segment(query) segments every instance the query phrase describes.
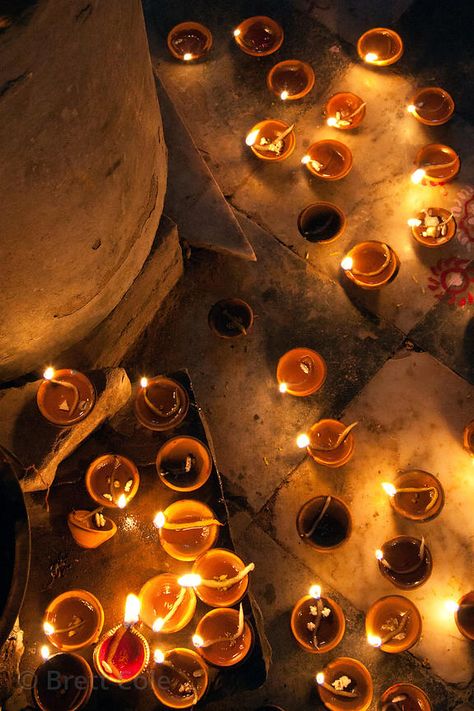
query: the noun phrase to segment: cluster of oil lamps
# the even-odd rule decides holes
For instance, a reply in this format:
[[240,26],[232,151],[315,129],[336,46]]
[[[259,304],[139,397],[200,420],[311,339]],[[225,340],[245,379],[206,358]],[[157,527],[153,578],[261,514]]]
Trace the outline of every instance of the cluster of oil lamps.
[[[105,617],[103,608],[96,596],[84,589],[69,590],[51,601],[44,615],[43,630],[48,640],[59,652],[51,656],[48,644],[40,649],[43,661],[36,671],[33,691],[36,704],[45,711],[76,711],[87,703],[93,687],[93,676],[89,663],[76,653],[94,644],[93,661],[97,673],[111,684],[121,685],[132,682],[148,668],[151,688],[160,703],[170,708],[183,709],[192,707],[204,696],[209,684],[209,667],[228,668],[244,662],[253,648],[254,632],[244,614],[242,600],[246,594],[254,564],[245,564],[234,552],[215,546],[222,524],[208,506],[200,501],[187,498],[178,500],[156,514],[153,522],[163,549],[171,558],[193,564],[188,574],[162,573],[145,582],[138,595],[127,595],[123,620],[103,634]],[[90,549],[100,546],[117,533],[117,525],[103,511],[125,508],[138,492],[140,477],[135,464],[122,455],[106,454],[93,461],[86,471],[85,486],[92,500],[100,506],[92,511],[76,510],[68,515],[68,526],[77,544]],[[48,367],[36,395],[40,413],[56,426],[71,427],[92,412],[96,398],[94,385],[87,376],[74,370]],[[156,466],[159,481],[168,488],[186,495],[202,487],[211,475],[213,465],[211,453],[205,444],[194,437],[178,435],[166,440],[157,453]],[[185,420],[190,405],[187,390],[178,382],[164,375],[149,379],[142,378],[136,391],[134,406],[136,418],[145,428],[162,432],[173,430]],[[195,615],[198,598],[211,609],[199,620],[190,640],[190,648],[161,649],[158,636],[175,634],[191,623]],[[50,672],[58,673],[63,681],[51,688]],[[149,637],[154,637],[154,650],[150,649]]]

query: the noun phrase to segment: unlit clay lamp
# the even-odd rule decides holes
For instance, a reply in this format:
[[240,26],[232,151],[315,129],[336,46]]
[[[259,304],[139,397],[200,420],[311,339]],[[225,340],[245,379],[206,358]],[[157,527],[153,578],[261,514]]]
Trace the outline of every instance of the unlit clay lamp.
[[254,562],[246,565],[234,552],[219,548],[214,548],[201,555],[194,563],[191,574],[182,576],[178,581],[183,585],[193,587],[200,600],[211,607],[229,607],[238,603],[243,598],[247,591],[249,582],[249,573],[253,571],[255,567]]
[[431,554],[423,537],[421,540],[410,536],[399,536],[386,542],[382,547],[375,552],[380,572],[394,585],[402,589],[413,589],[422,585],[431,576],[432,562]]
[[199,622],[192,642],[202,657],[210,664],[220,667],[230,667],[242,662],[251,650],[253,641],[253,633],[251,627],[245,620],[242,604],[238,610],[227,608],[220,608],[209,611]]
[[309,147],[307,152],[300,161],[309,171],[313,175],[324,180],[333,181],[341,179],[349,173],[352,167],[352,154],[349,148],[344,144],[338,141],[330,139],[325,139],[314,143]]
[[311,204],[302,210],[298,217],[297,223],[298,229],[303,238],[312,243],[318,243],[327,244],[331,243],[341,235],[344,231],[346,223],[346,219],[342,209],[331,203],[323,201]]
[[386,28],[374,28],[364,33],[359,39],[357,43],[357,50],[360,58],[369,64],[376,66],[387,66],[393,64],[399,60],[403,53],[403,42],[400,36],[393,30]]
[[177,648],[164,652],[158,649],[154,653],[154,666],[151,673],[151,682],[153,691],[157,699],[168,708],[177,709],[186,709],[192,707],[201,700],[207,690],[209,679],[207,665],[195,651],[184,648]]
[[267,56],[278,50],[282,44],[284,37],[283,29],[276,21],[271,18],[264,16],[255,16],[247,19],[240,23],[233,33],[236,43],[243,52],[252,56]]
[[156,467],[159,477],[163,484],[174,491],[189,492],[197,490],[207,482],[212,470],[212,458],[207,446],[192,436],[177,436],[165,442],[158,452],[156,459]]
[[140,479],[137,468],[133,462],[122,455],[106,454],[96,459],[90,464],[86,473],[85,482],[88,493],[96,502],[102,506],[110,508],[124,508],[134,497],[138,491]]
[[474,420],[473,420],[467,424],[464,430],[463,435],[463,445],[465,450],[474,458]]
[[254,155],[258,158],[265,161],[282,161],[289,157],[294,151],[296,144],[294,129],[294,124],[290,125],[282,121],[274,119],[268,119],[255,124],[245,138],[246,145],[250,147]]
[[474,591],[471,591],[462,597],[457,605],[455,612],[455,619],[457,627],[463,636],[472,641],[474,641]]
[[117,531],[117,527],[114,521],[103,514],[103,506],[93,511],[81,510],[74,510],[68,514],[68,526],[74,539],[79,546],[89,549],[97,548],[115,535]]
[[306,651],[313,653],[325,653],[335,648],[343,638],[345,630],[345,619],[341,607],[333,600],[326,596],[321,597],[321,589],[319,585],[315,585],[310,588],[309,594],[298,600],[293,609],[291,617],[291,630],[299,645]]
[[49,605],[46,611],[43,626],[44,631],[50,642],[62,651],[72,651],[80,649],[98,641],[104,622],[104,612],[101,604],[97,598],[87,590],[69,590],[54,599]]
[[45,650],[45,660],[35,671],[32,686],[34,700],[40,711],[78,711],[86,706],[90,698],[93,688],[93,675],[90,667],[86,660],[76,654],[61,652],[48,657]]
[[283,100],[297,100],[302,98],[308,94],[314,86],[315,80],[315,75],[313,69],[308,63],[298,60],[286,60],[275,65],[269,72],[267,76],[267,88],[274,94]]
[[444,124],[450,119],[453,114],[455,106],[453,99],[448,92],[441,88],[437,87],[420,88],[413,97],[407,108],[408,112],[421,123],[430,126],[434,126]]
[[418,609],[412,601],[402,596],[394,595],[382,597],[371,605],[366,615],[365,623],[367,639],[371,645],[389,653],[398,653],[408,650],[418,642],[422,631],[422,621]]
[[307,543],[320,552],[331,552],[347,541],[351,533],[352,523],[350,512],[346,504],[336,496],[317,496],[305,503],[299,511],[296,522],[299,536]]
[[340,263],[346,277],[356,285],[366,290],[378,289],[392,280],[396,275],[399,265],[398,257],[392,248],[388,244],[372,240],[359,243],[350,250]]
[[343,711],[347,709],[354,711],[368,711],[373,695],[373,685],[371,675],[363,664],[357,660],[346,657],[336,658],[326,666],[323,672],[319,672],[316,676],[319,695],[324,706],[332,711]]
[[154,525],[159,531],[160,542],[164,550],[175,559],[183,561],[193,561],[200,555],[211,548],[219,536],[219,529],[223,524],[218,521],[210,508],[200,501],[184,499],[173,503],[163,512],[159,512],[154,519]]
[[64,369],[56,370],[49,366],[43,373],[43,379],[37,392],[37,405],[42,415],[49,421],[58,426],[67,427],[77,423],[89,415],[95,404],[96,396],[94,386],[87,376],[77,371],[70,369]]
[[180,585],[176,574],[164,573],[149,580],[144,584],[139,594],[141,606],[140,619],[153,631],[167,634],[176,632],[182,629],[192,620],[196,607],[196,596],[193,588],[185,588]]
[[142,377],[137,391],[134,405],[137,419],[144,427],[156,431],[166,431],[177,427],[186,417],[189,407],[189,398],[188,394],[182,385],[173,379],[160,375],[150,379]]
[[390,502],[396,513],[409,520],[423,522],[435,518],[442,510],[444,503],[444,492],[440,481],[433,475],[422,470],[408,470],[400,474],[393,483],[384,482],[382,486],[390,498]]
[[238,298],[231,298],[221,300],[215,303],[210,310],[208,316],[208,322],[209,326],[214,333],[220,337],[228,339],[243,336],[247,336],[252,327],[254,318],[253,311],[248,303]]
[[344,130],[349,130],[358,127],[365,117],[366,109],[366,104],[361,98],[354,94],[349,92],[342,92],[334,95],[327,101],[324,112],[328,126]]
[[427,696],[423,690],[412,684],[403,682],[395,684],[385,691],[380,698],[377,709],[380,711],[432,711],[432,706]]
[[459,172],[460,168],[460,160],[458,155],[451,147],[441,144],[428,144],[419,150],[415,158],[416,170],[412,173],[411,178],[412,182],[416,184],[429,185],[433,186],[442,185],[454,179]]
[[306,447],[309,455],[318,463],[327,466],[335,468],[342,466],[348,462],[353,454],[355,445],[352,430],[358,425],[357,421],[346,426],[340,421],[329,419],[323,419],[314,424],[309,430],[308,434],[302,434],[297,437],[297,443],[298,447],[302,448]]
[[199,23],[193,22],[183,22],[172,28],[167,37],[167,43],[170,53],[177,59],[186,62],[201,59],[207,55],[211,48],[213,42],[211,33],[208,28]]
[[445,208],[438,208],[430,207],[419,212],[417,216],[408,220],[408,224],[416,241],[424,246],[432,248],[442,246],[449,242],[455,235],[457,227],[455,219],[451,211]]
[[305,347],[299,347],[291,350],[284,354],[278,362],[276,374],[280,392],[302,397],[310,395],[314,393],[321,388],[325,381],[327,372],[326,363],[320,354],[313,350]]
[[104,678],[112,683],[120,685],[131,681],[141,674],[148,664],[150,656],[148,641],[136,630],[135,626],[139,620],[140,604],[139,599],[133,595],[128,595],[126,604],[124,622],[110,630],[104,635],[95,648],[93,657],[96,670]]

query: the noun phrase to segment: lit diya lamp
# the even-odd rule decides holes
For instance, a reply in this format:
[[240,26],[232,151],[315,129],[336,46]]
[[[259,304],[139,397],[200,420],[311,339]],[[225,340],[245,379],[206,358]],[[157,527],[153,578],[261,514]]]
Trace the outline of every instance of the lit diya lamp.
[[201,656],[210,664],[220,667],[230,667],[242,662],[251,650],[253,642],[253,633],[252,629],[245,619],[243,608],[241,603],[238,610],[227,608],[219,608],[209,611],[199,622],[192,642]]
[[379,711],[432,711],[432,706],[427,696],[423,690],[413,684],[401,682],[395,684],[383,692],[382,696],[380,697],[378,707]]
[[470,640],[474,640],[474,591],[470,591],[461,598],[458,603],[453,603],[451,608],[454,613],[456,625],[463,636]]
[[252,56],[266,56],[271,54],[278,50],[281,46],[284,38],[284,33],[282,28],[274,19],[264,16],[255,16],[245,20],[235,29],[233,33],[236,43],[243,52]]
[[209,681],[207,666],[195,651],[184,648],[176,648],[166,652],[156,649],[154,653],[154,665],[151,676],[152,689],[157,699],[168,708],[183,709],[194,707],[204,695],[207,689]]
[[345,630],[345,619],[341,607],[329,597],[321,597],[321,586],[313,585],[310,589],[309,594],[298,600],[293,609],[290,622],[293,635],[303,649],[313,653],[325,653],[335,648],[343,638]]
[[326,104],[324,112],[328,126],[337,128],[343,130],[348,130],[358,127],[364,118],[366,111],[366,102],[356,95],[350,92],[341,92],[330,97]]
[[386,28],[374,28],[362,34],[357,43],[357,49],[359,57],[367,63],[376,66],[387,66],[393,64],[399,60],[403,53],[403,42],[400,36],[393,30]]
[[82,547],[88,549],[96,548],[101,545],[114,536],[117,532],[117,527],[114,521],[103,514],[103,508],[102,506],[92,511],[82,510],[73,510],[68,515],[68,526],[73,537],[77,544]]
[[474,458],[474,420],[467,424],[463,432],[463,445],[466,451]]
[[393,509],[401,516],[409,520],[421,522],[431,520],[439,514],[444,504],[444,492],[440,481],[433,475],[422,470],[408,470],[400,474],[393,483],[386,482],[382,483],[382,487],[389,497]]
[[85,707],[90,698],[93,688],[93,674],[89,665],[80,655],[62,652],[49,656],[48,646],[44,645],[41,650],[44,661],[35,671],[32,686],[32,691],[35,703],[41,711],[78,711]]
[[219,532],[219,527],[224,525],[216,519],[212,510],[206,505],[200,501],[184,499],[173,503],[163,512],[158,512],[155,517],[153,523],[158,530],[161,544],[164,550],[175,559],[183,561],[194,561],[197,557],[211,548],[217,539]]
[[211,48],[213,42],[212,35],[208,28],[199,23],[193,22],[183,22],[172,28],[167,37],[167,43],[170,53],[177,59],[187,62],[201,59],[207,55]]
[[314,393],[321,388],[325,381],[327,372],[326,363],[320,354],[313,350],[305,347],[301,347],[290,350],[281,357],[278,363],[276,374],[280,392],[302,397],[310,395]]
[[441,144],[428,144],[419,150],[415,158],[416,170],[412,173],[411,178],[412,182],[416,184],[428,185],[441,185],[450,181],[457,175],[460,169],[460,160],[458,155],[451,147]]
[[371,290],[380,288],[395,277],[399,267],[399,260],[393,249],[385,243],[373,240],[358,243],[350,250],[340,263],[345,275],[351,282],[364,289]]
[[245,140],[246,144],[259,159],[269,161],[280,161],[289,157],[293,152],[296,145],[296,141],[294,131],[294,124],[290,125],[282,121],[273,119],[267,119],[256,124],[247,135]]
[[313,69],[308,63],[298,60],[285,60],[277,64],[271,69],[267,75],[267,86],[270,91],[283,100],[297,100],[302,98],[308,94],[314,86],[315,80],[315,75]]
[[95,404],[96,396],[94,386],[87,376],[72,369],[64,369],[56,370],[52,367],[47,367],[43,374],[43,379],[37,392],[37,405],[42,415],[49,421],[58,426],[65,427],[70,426],[82,420],[89,415]]
[[420,88],[413,97],[407,108],[408,112],[421,123],[426,125],[433,126],[444,124],[450,119],[453,114],[455,106],[453,99],[448,92],[441,88],[437,87]]
[[365,623],[367,639],[371,645],[389,653],[399,653],[407,650],[417,643],[421,635],[422,627],[422,622],[420,614],[416,606],[408,599],[402,596],[393,595],[383,597],[372,604],[367,613]]
[[165,431],[177,427],[186,417],[189,407],[189,397],[184,387],[176,381],[165,376],[160,375],[150,379],[142,377],[140,381],[140,386],[137,391],[134,405],[137,419],[144,427],[156,431]]
[[214,548],[201,555],[194,563],[191,574],[185,575],[178,580],[181,585],[194,588],[200,600],[212,607],[229,607],[238,603],[243,598],[247,591],[249,582],[249,575],[255,568],[255,563],[246,564],[233,552],[225,549]]
[[133,462],[122,455],[108,454],[99,457],[90,464],[86,473],[85,482],[88,493],[95,501],[105,507],[123,509],[134,497],[138,491],[140,479],[137,468]]
[[100,635],[104,622],[104,612],[101,604],[97,598],[88,591],[79,589],[65,592],[54,599],[49,605],[46,611],[43,626],[44,631],[49,641],[62,651],[72,651],[80,649],[96,642]]
[[141,674],[148,664],[150,656],[148,641],[136,630],[135,625],[139,622],[140,608],[140,601],[135,595],[131,594],[127,596],[124,619],[123,623],[108,631],[95,648],[93,657],[96,670],[102,677],[115,684],[123,684],[131,681]]
[[408,224],[411,228],[412,233],[417,242],[427,247],[436,247],[443,246],[454,237],[457,228],[455,219],[450,210],[443,208],[430,208],[421,210],[416,217],[408,219]]
[[300,234],[308,241],[314,243],[322,243],[326,244],[331,243],[341,235],[345,229],[346,221],[345,215],[341,209],[332,203],[322,201],[306,206],[298,216],[297,224]]
[[365,666],[357,660],[346,657],[341,657],[335,659],[328,664],[323,671],[316,674],[316,679],[319,695],[324,706],[332,711],[343,711],[347,709],[354,711],[367,711],[371,704],[373,693],[373,685],[371,675]]
[[212,458],[207,446],[192,436],[177,436],[167,441],[158,451],[156,459],[156,468],[161,481],[170,489],[182,492],[190,492],[198,489],[206,483],[212,471]]
[[333,181],[341,179],[347,175],[351,170],[353,161],[351,151],[346,145],[338,141],[330,139],[314,142],[300,161],[307,168],[312,175],[325,180]]
[[183,587],[178,581],[177,576],[169,573],[164,573],[149,580],[144,584],[139,594],[141,607],[140,618],[147,626],[156,632],[173,633],[182,629],[192,620],[196,607],[196,596],[193,589]]
[[298,435],[296,443],[299,448],[306,448],[309,455],[318,463],[327,466],[335,468],[342,466],[348,462],[353,454],[355,445],[352,430],[357,426],[358,422],[354,422],[347,426],[343,423],[337,420],[329,419],[324,419],[314,423],[309,430],[308,434],[304,433]]
[[299,511],[296,522],[298,532],[301,538],[320,552],[329,552],[340,546],[349,538],[352,528],[352,522],[350,512],[346,504],[336,496],[317,496],[305,503]]
[[254,317],[252,309],[248,303],[238,298],[230,298],[217,301],[211,308],[208,315],[208,324],[212,331],[222,338],[234,338],[247,335],[253,324]]
[[424,584],[431,574],[432,566],[432,558],[423,536],[421,540],[410,536],[399,536],[386,542],[375,554],[380,572],[395,586],[404,589],[414,589]]

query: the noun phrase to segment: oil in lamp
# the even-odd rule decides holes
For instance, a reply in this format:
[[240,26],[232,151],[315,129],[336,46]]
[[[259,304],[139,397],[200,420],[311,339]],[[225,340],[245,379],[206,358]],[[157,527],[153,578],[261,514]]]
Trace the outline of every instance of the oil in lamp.
[[42,415],[52,424],[62,427],[68,427],[77,423],[89,415],[95,404],[96,396],[94,386],[87,376],[75,370],[69,369],[56,370],[52,367],[47,367],[43,374],[43,379],[37,392],[37,405]]
[[327,370],[325,361],[320,354],[313,350],[305,347],[299,347],[291,350],[284,354],[280,359],[277,366],[277,380],[279,384],[279,389],[281,393],[288,393],[292,395],[302,397],[310,395],[314,393],[321,388],[325,381]]
[[386,28],[374,28],[364,33],[359,39],[357,43],[357,50],[360,58],[368,64],[376,66],[387,66],[393,64],[399,60],[403,53],[403,42],[400,36],[393,30]]
[[293,609],[291,617],[291,630],[296,640],[304,650],[314,653],[325,653],[335,648],[343,638],[345,630],[345,619],[341,607],[333,600],[326,596],[321,597],[321,586],[314,585],[309,589],[309,594],[298,600]]
[[199,23],[187,21],[179,24],[172,28],[167,37],[167,42],[168,48],[173,57],[184,62],[189,62],[201,59],[207,55],[211,48],[213,42],[211,33],[208,28]]

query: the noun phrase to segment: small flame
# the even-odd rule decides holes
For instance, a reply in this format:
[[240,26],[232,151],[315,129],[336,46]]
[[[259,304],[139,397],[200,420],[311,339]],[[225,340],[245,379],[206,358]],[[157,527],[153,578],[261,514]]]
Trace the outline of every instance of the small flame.
[[307,154],[301,158],[301,163],[305,165],[309,163],[312,159],[310,158],[312,157]]
[[193,645],[198,648],[203,646],[204,642],[203,638],[200,635],[196,634],[194,634],[192,639]]
[[193,55],[190,53],[185,53],[183,56],[183,60],[185,61],[189,61],[193,59]]
[[420,219],[416,218],[409,218],[407,221],[408,226],[411,227],[417,227],[421,225],[422,223],[422,221]]
[[397,492],[397,490],[395,486],[391,483],[387,482],[382,482],[382,487],[387,494],[388,496],[393,497]]
[[426,176],[426,172],[423,168],[418,168],[412,173],[411,177],[411,181],[415,184],[420,184]]
[[191,573],[184,575],[178,579],[178,584],[182,587],[189,588],[193,587],[197,587],[201,584],[202,580],[201,576],[197,574]]
[[51,366],[46,368],[43,374],[43,378],[46,380],[51,380],[53,379],[55,374],[55,369]]
[[380,647],[382,644],[382,640],[379,636],[368,634],[367,636],[367,640],[369,644],[375,647]]
[[142,388],[146,388],[148,385],[148,378],[146,377],[142,377],[140,380],[140,385]]
[[43,659],[45,661],[49,659],[50,655],[50,651],[48,645],[43,645],[40,650],[40,654]]
[[289,96],[289,92],[287,90],[283,90],[280,95],[281,100],[285,101]]
[[459,605],[456,601],[452,600],[448,600],[445,602],[445,606],[449,613],[455,614],[458,611],[460,606]]
[[373,52],[368,52],[365,56],[365,61],[371,63],[376,62],[378,59],[378,54]]
[[328,126],[332,127],[336,127],[338,124],[338,122],[336,118],[334,117],[329,117],[326,122]]
[[152,626],[153,631],[157,633],[161,631],[165,623],[163,618],[156,618]]
[[163,652],[159,649],[155,649],[153,654],[154,658],[154,662],[157,664],[162,664],[165,660],[165,656]]
[[139,598],[133,594],[128,594],[126,600],[124,619],[125,624],[129,625],[136,624],[139,620],[141,604]]
[[238,28],[233,31],[234,38],[235,37],[236,37],[240,36],[241,32],[242,31]]
[[283,382],[279,384],[279,392],[283,394],[287,392],[288,388],[287,383]]
[[302,433],[297,436],[296,441],[297,447],[302,449],[308,447],[310,443],[310,439],[306,433]]
[[316,676],[316,682],[320,685],[324,683],[325,681],[325,676],[323,672],[319,672]]
[[46,635],[49,636],[53,635],[55,631],[55,629],[53,625],[47,621],[46,620],[43,624],[43,630]]
[[310,596],[311,596],[316,599],[319,599],[321,596],[321,586],[319,585],[312,585],[309,591]]
[[346,271],[350,271],[352,269],[353,265],[353,260],[351,257],[347,256],[342,259],[341,264],[341,268]]
[[377,560],[381,561],[384,557],[383,551],[381,549],[377,549],[375,552],[375,556]]
[[260,130],[259,129],[255,129],[248,134],[245,140],[246,144],[250,147],[254,145],[258,136],[260,132]]
[[412,114],[412,115],[416,113],[416,106],[412,104],[411,104],[407,106],[407,109],[408,113]]
[[163,528],[166,522],[165,514],[161,511],[154,516],[153,523],[156,528],[159,529]]
[[126,494],[121,494],[118,499],[117,502],[117,504],[118,508],[122,509],[126,507],[127,503],[127,497],[124,495]]

